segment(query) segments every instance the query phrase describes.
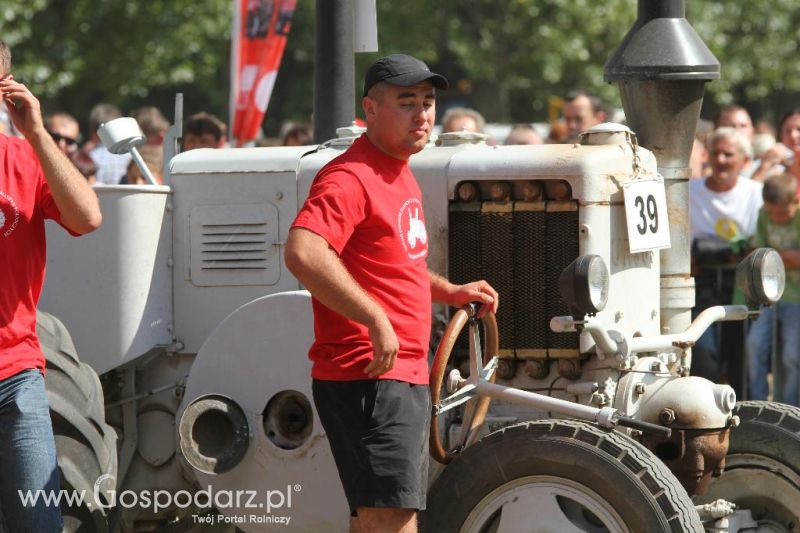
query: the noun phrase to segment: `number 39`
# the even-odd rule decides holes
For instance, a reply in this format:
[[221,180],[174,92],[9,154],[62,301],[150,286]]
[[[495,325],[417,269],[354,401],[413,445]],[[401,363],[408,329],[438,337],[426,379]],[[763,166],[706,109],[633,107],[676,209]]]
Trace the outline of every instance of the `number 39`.
[[636,226],[636,227],[640,235],[645,235],[649,228],[651,233],[657,233],[658,229],[658,212],[656,202],[653,195],[648,195],[645,201],[640,195],[635,198],[634,204],[639,210],[639,216],[642,222]]

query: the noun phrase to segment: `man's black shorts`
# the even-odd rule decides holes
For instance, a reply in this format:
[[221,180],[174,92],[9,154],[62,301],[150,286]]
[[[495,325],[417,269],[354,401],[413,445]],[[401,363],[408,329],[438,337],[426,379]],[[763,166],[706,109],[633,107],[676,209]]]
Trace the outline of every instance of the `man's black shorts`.
[[358,507],[404,508],[425,510],[428,466],[428,445],[431,405],[428,385],[418,385],[391,380],[328,381],[314,380],[312,390],[319,417],[326,432],[353,517]]

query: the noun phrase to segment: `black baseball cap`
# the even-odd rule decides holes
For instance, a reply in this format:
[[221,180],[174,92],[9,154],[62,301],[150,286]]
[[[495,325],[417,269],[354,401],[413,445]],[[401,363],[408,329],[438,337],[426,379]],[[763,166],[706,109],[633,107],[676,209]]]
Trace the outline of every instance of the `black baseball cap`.
[[393,85],[406,87],[415,85],[426,80],[431,80],[434,87],[444,90],[448,89],[449,83],[444,76],[431,72],[427,65],[419,59],[403,54],[393,54],[377,60],[367,71],[364,80],[364,96],[366,96],[370,88],[376,84],[383,81]]

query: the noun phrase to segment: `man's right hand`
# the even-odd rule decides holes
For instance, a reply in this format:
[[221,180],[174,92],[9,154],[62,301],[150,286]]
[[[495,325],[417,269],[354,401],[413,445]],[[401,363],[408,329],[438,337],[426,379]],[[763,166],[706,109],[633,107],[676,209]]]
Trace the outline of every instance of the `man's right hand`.
[[395,332],[388,318],[385,315],[380,318],[368,329],[370,338],[373,346],[373,360],[365,367],[364,372],[370,378],[376,378],[392,369],[394,365],[399,349],[399,342]]

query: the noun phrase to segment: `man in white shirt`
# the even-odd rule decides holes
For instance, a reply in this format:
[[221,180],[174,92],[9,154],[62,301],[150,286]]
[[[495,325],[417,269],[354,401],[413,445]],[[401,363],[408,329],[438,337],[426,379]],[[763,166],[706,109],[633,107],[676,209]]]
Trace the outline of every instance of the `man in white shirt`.
[[702,237],[710,237],[729,242],[748,237],[754,233],[758,212],[762,204],[761,191],[762,183],[750,180],[740,179],[741,168],[751,159],[752,149],[749,140],[741,133],[730,127],[722,127],[714,131],[708,141],[709,158],[712,174],[703,180],[690,180],[690,212],[691,236],[693,240]]
[[[747,109],[739,105],[733,104],[721,109],[717,115],[714,122],[715,128],[730,127],[736,129],[746,136],[752,146],[755,131],[752,119]],[[742,168],[740,172],[741,177],[750,179],[761,161],[753,159],[752,153],[750,159]]]
[[[755,232],[758,213],[763,202],[761,193],[762,183],[740,177],[741,169],[752,159],[751,143],[743,133],[732,127],[722,127],[714,131],[708,141],[709,158],[712,174],[703,180],[690,180],[690,228],[693,247],[693,270],[696,286],[696,314],[711,305],[728,304],[732,302],[736,260],[745,250],[747,239]],[[742,363],[744,338],[741,322],[725,322],[718,340],[716,328],[711,328],[699,339],[694,348],[692,373],[717,382],[722,377],[723,368],[727,366],[726,378],[740,397],[744,389]]]

